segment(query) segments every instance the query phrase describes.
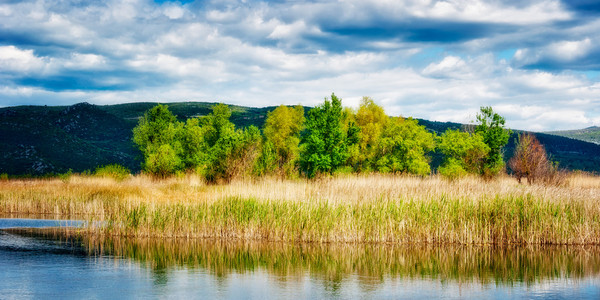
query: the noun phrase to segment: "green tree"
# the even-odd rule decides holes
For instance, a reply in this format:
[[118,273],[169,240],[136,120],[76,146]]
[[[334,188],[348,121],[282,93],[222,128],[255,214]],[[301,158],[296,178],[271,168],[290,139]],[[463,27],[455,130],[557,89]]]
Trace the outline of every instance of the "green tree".
[[490,149],[487,157],[483,160],[481,174],[485,177],[492,177],[498,175],[505,165],[504,162],[502,149],[507,143],[511,133],[511,131],[504,128],[505,124],[505,119],[501,116],[493,111],[492,107],[481,107],[480,112],[477,116],[477,120],[478,124],[475,128],[475,132],[481,135],[485,143]]
[[375,163],[376,157],[383,133],[387,126],[389,121],[389,117],[385,113],[383,108],[379,106],[369,97],[363,97],[360,105],[355,117],[356,123],[359,129],[359,137],[358,142],[356,145],[356,150],[352,152],[354,166],[356,171],[370,171]]
[[183,126],[169,110],[167,106],[159,104],[147,111],[133,130],[133,141],[141,152],[144,159],[142,165],[143,169],[151,174],[162,177],[167,176],[183,169],[185,165],[180,158],[183,153],[183,148],[179,137]]
[[269,174],[273,173],[278,165],[278,157],[273,144],[269,141],[263,139],[263,143],[261,145],[260,152],[259,156],[256,161],[253,172],[256,175],[260,176]]
[[199,119],[201,128],[199,132],[203,137],[204,145],[200,148],[205,150],[206,156],[203,157],[202,162],[199,168],[201,172],[209,182],[215,182],[222,179],[227,181],[231,179],[231,172],[227,169],[230,167],[231,157],[235,150],[240,148],[243,143],[243,136],[239,132],[235,130],[235,125],[229,121],[231,114],[229,107],[224,104],[216,104],[213,108],[212,113]]
[[381,172],[406,173],[424,176],[430,174],[429,158],[426,154],[435,148],[435,143],[434,136],[426,130],[424,126],[418,125],[418,121],[411,118],[405,119],[400,117],[390,119],[382,134],[380,141],[377,146],[377,157],[376,166],[377,170]]
[[348,157],[348,141],[346,140],[347,134],[343,129],[343,112],[341,100],[332,93],[331,101],[326,98],[323,104],[310,110],[306,122],[306,133],[303,137],[303,147],[300,158],[300,167],[304,174],[310,178],[321,172],[330,174],[345,163]]
[[[270,159],[269,157],[275,155],[275,167],[280,175],[290,176],[294,172],[297,160],[298,160],[300,151],[299,147],[300,139],[300,133],[303,128],[305,119],[303,107],[299,105],[293,108],[282,105],[268,113],[263,129],[265,141],[264,140],[265,149],[262,153],[265,157],[260,160],[264,163]],[[271,149],[274,153],[270,153]],[[266,171],[268,169],[261,168]]]
[[167,177],[175,172],[181,168],[181,161],[175,150],[168,144],[162,144],[157,148],[149,153],[146,159],[145,164],[145,170],[150,173],[156,176],[163,178]]
[[477,133],[473,134],[449,129],[438,137],[437,147],[444,155],[444,161],[438,170],[440,174],[448,178],[453,179],[469,174],[481,174],[484,160],[488,156],[490,149],[484,141],[483,137]]
[[195,169],[205,164],[208,158],[208,148],[204,138],[204,131],[207,129],[200,127],[200,118],[191,118],[186,121],[180,134],[180,139],[182,143],[183,151],[182,159],[186,169]]

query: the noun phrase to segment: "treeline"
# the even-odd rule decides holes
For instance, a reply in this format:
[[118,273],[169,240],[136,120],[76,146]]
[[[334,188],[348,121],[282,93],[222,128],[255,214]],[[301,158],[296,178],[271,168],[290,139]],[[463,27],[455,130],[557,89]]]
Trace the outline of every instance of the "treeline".
[[[236,128],[230,120],[231,112],[227,105],[217,103],[210,114],[181,122],[171,113],[166,105],[158,105],[147,111],[133,131],[133,140],[141,152],[143,159],[142,167],[144,171],[158,177],[165,177],[178,173],[192,171],[202,176],[209,182],[228,181],[236,177],[274,175],[289,178],[304,176],[310,178],[323,174],[346,173],[367,173],[371,172],[412,174],[422,176],[432,174],[430,154],[438,150],[445,158],[438,170],[440,174],[451,179],[471,174],[492,178],[505,170],[502,150],[508,141],[511,132],[505,126],[505,119],[493,111],[491,107],[482,107],[477,117],[477,124],[468,131],[448,130],[440,135],[428,131],[415,120],[408,118],[387,116],[383,108],[368,97],[363,98],[357,110],[342,107],[342,99],[332,94],[330,99],[326,98],[322,104],[305,113],[302,106],[290,107],[282,105],[268,113],[263,129],[252,126],[242,129]],[[529,174],[519,173],[521,177],[529,178]]]

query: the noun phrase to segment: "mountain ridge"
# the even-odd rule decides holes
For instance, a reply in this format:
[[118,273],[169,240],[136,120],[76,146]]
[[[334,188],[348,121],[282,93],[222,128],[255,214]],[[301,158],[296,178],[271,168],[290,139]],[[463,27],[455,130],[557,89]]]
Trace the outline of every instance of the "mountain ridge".
[[[140,170],[139,152],[131,141],[132,131],[145,111],[159,103],[155,102],[129,103],[110,105],[96,105],[83,102],[69,106],[16,106],[0,108],[0,173],[7,173],[11,175],[34,176],[71,171],[80,172],[108,164],[118,163],[136,172]],[[581,170],[591,172],[600,172],[600,145],[545,133],[534,133],[546,148],[551,158],[559,163],[561,167],[572,170]],[[261,108],[229,105],[232,110],[231,121],[238,127],[256,126],[261,128],[268,112],[276,108],[275,106]],[[190,117],[205,115],[211,112],[212,102],[177,102],[164,104],[182,121]],[[431,132],[441,133],[449,128],[460,129],[465,124],[416,119]],[[511,157],[516,136],[520,131],[515,131],[505,150],[505,158]],[[432,153],[432,165],[435,169],[442,159],[440,153]]]
[[592,143],[600,145],[600,127],[596,126],[591,126],[586,128],[581,129],[569,130],[549,131],[544,133],[575,139],[576,139]]

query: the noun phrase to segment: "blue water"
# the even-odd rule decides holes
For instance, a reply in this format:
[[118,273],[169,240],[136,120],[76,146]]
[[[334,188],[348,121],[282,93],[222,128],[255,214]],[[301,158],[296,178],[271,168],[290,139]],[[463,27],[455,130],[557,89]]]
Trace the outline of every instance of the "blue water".
[[[597,255],[598,251],[584,252],[582,265],[576,273],[573,266],[582,260],[569,260],[572,254],[561,255],[555,251],[551,253],[561,260],[567,260],[564,271],[559,270],[553,274],[541,274],[539,278],[528,282],[517,281],[499,282],[481,275],[477,278],[466,275],[453,279],[450,274],[406,274],[399,272],[392,274],[375,274],[351,267],[352,272],[346,273],[327,268],[315,270],[320,258],[315,262],[310,256],[327,258],[331,255],[325,247],[325,253],[304,252],[294,246],[290,252],[279,253],[276,247],[267,247],[274,255],[261,256],[260,250],[249,250],[225,247],[221,252],[214,242],[209,247],[189,245],[177,246],[175,242],[164,240],[154,244],[109,241],[105,245],[112,245],[102,251],[94,250],[82,239],[33,234],[29,231],[0,230],[0,299],[151,299],[155,298],[198,299],[433,299],[600,299],[600,273],[588,263],[597,261],[584,255]],[[23,220],[0,220],[0,226],[13,228],[20,224],[29,227],[45,227],[63,223]],[[288,257],[297,262],[280,268],[285,262],[270,263],[263,261],[270,257]],[[389,263],[399,263],[411,257],[402,257]],[[207,255],[195,256],[194,251],[207,251]],[[110,252],[121,248],[122,257]],[[537,259],[547,257],[535,254]],[[498,272],[511,272],[501,268]],[[419,265],[431,262],[418,261]],[[528,270],[518,269],[519,274]],[[455,259],[461,260],[460,253]],[[196,263],[189,262],[195,257]]]
[[57,220],[35,219],[8,219],[0,218],[0,229],[17,228],[39,228],[62,227],[80,227],[86,224],[84,221],[70,220]]

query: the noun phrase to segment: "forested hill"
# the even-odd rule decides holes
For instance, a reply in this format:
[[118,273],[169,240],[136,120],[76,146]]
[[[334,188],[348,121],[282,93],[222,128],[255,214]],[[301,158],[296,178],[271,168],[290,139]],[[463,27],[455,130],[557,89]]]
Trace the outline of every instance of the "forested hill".
[[600,145],[600,127],[596,126],[586,128],[577,130],[570,130],[558,131],[546,132],[549,134],[561,136],[593,143]]
[[[94,169],[98,166],[114,163],[122,164],[134,171],[139,171],[140,167],[138,152],[131,141],[133,129],[145,111],[157,103],[135,103],[101,106],[81,103],[71,106],[24,106],[0,108],[0,173],[7,173],[13,175],[39,175],[51,173],[61,173],[71,169],[75,172]],[[559,162],[561,167],[596,172],[600,172],[600,145],[552,135],[538,133],[537,137],[546,147],[552,159]],[[232,113],[231,121],[238,127],[253,125],[262,127],[267,114],[276,107],[257,108],[237,106],[230,106]],[[205,115],[211,112],[211,108],[214,103],[184,102],[167,104],[170,110],[181,120],[191,117]],[[461,128],[462,124],[418,120],[425,128],[440,134],[448,128]],[[515,134],[511,139],[505,151],[505,157],[511,157]],[[433,153],[433,168],[438,164],[439,156]]]

